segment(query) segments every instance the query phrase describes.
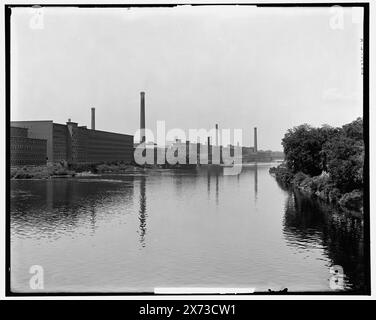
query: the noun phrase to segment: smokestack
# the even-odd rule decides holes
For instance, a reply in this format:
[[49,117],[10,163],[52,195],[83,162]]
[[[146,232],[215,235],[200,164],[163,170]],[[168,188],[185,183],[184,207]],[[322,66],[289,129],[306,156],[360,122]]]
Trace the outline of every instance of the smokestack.
[[220,145],[219,144],[219,137],[218,124],[215,125],[216,131],[216,146]]
[[208,156],[208,164],[211,164],[212,155],[211,142],[210,136],[208,136],[207,139]]
[[254,127],[254,152],[257,152],[258,147],[257,146],[257,127]]
[[141,92],[140,94],[141,98],[140,111],[140,143],[146,142],[144,141],[146,140],[145,133],[145,92]]
[[95,108],[91,108],[91,129],[94,130],[95,130]]

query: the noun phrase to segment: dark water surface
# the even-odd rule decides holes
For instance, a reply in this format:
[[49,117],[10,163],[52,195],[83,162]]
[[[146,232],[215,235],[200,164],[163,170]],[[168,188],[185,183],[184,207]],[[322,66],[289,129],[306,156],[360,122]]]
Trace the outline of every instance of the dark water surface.
[[[184,171],[180,170],[149,170],[128,175],[106,175],[84,178],[41,180],[15,180],[11,182],[11,286],[13,291],[34,292],[30,287],[30,266],[41,265],[44,271],[44,291],[153,291],[155,287],[179,287],[183,286],[204,287],[254,287],[258,291],[288,289],[292,291],[311,291],[362,290],[364,286],[363,233],[362,220],[339,213],[297,193],[283,190],[268,173],[271,163],[245,166],[240,176],[224,176],[221,170]],[[333,290],[330,286],[332,275],[329,268],[339,264],[345,273]]]

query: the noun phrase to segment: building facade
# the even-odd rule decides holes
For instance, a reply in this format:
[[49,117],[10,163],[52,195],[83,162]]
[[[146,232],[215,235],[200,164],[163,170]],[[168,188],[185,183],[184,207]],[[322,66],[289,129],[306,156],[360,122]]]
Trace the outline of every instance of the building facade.
[[10,127],[10,162],[11,166],[30,165],[42,165],[46,164],[47,158],[47,141],[44,139],[36,139],[28,137],[28,129],[19,127]]
[[46,153],[47,161],[51,163],[65,161],[76,163],[85,163],[104,162],[121,161],[128,163],[133,162],[133,136],[91,129],[89,129],[85,126],[78,126],[76,122],[68,121],[65,125],[56,123],[51,120],[45,121],[12,121],[10,126],[23,129],[27,129],[29,138],[46,140]]

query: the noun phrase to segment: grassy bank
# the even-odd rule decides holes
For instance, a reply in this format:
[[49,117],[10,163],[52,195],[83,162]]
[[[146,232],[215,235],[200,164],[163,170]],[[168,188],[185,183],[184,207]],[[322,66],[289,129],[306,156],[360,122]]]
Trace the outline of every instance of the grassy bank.
[[135,166],[133,164],[129,164],[122,162],[99,162],[97,163],[74,163],[68,165],[68,168],[78,173],[81,172],[89,172],[94,174],[115,173],[124,173],[135,170]]
[[116,173],[124,173],[134,171],[135,166],[119,162],[119,163],[114,162],[112,163],[87,163],[67,164],[59,163],[51,165],[31,166],[23,166],[11,167],[11,171],[10,173],[11,179],[44,179],[64,177],[73,177],[77,175],[81,175],[86,173],[93,174]]
[[52,177],[70,177],[75,176],[76,172],[64,167],[59,164],[48,166],[47,165],[39,166],[25,166],[11,167],[11,171],[10,173],[11,179],[48,179]]

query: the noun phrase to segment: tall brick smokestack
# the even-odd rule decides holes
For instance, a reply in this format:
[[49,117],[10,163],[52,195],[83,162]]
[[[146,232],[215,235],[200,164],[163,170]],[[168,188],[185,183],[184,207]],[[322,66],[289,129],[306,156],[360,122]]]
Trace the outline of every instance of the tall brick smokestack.
[[254,152],[257,152],[258,151],[257,140],[257,127],[254,127]]
[[216,133],[216,146],[219,146],[219,137],[218,124],[215,125]]
[[140,107],[140,143],[141,143],[145,142],[146,139],[145,134],[145,92],[141,92],[140,94],[141,98]]
[[94,130],[95,130],[95,108],[91,108],[91,129]]

